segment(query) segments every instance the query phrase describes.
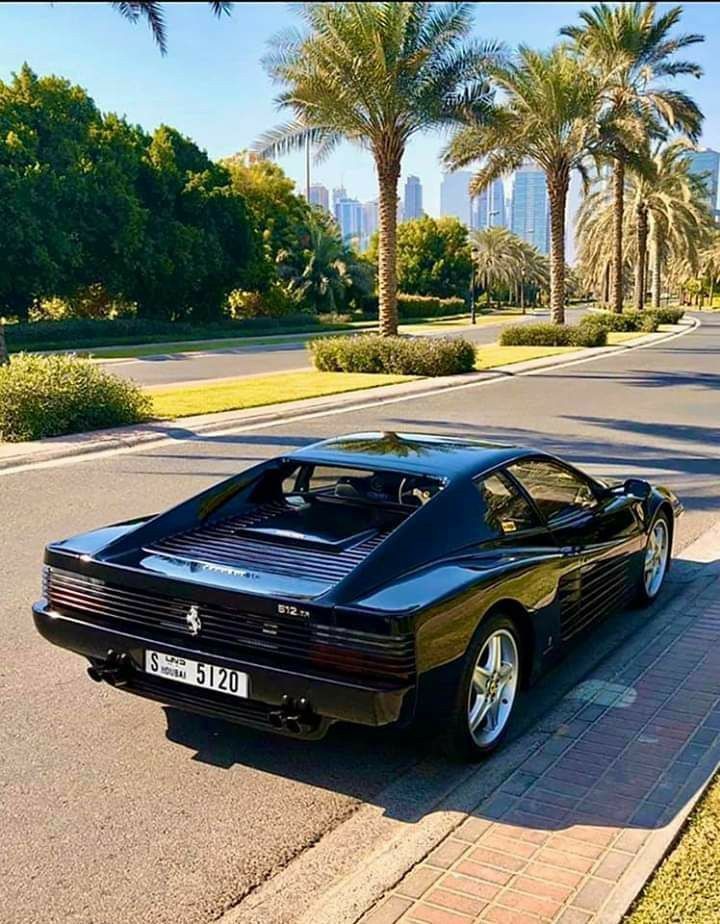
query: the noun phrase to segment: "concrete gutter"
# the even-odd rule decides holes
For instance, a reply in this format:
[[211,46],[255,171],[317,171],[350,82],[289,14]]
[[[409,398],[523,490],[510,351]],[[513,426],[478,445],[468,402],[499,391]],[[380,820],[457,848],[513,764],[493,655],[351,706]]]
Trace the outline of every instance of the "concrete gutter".
[[315,416],[368,407],[391,400],[408,400],[447,391],[479,386],[502,379],[531,374],[550,368],[571,365],[667,341],[683,335],[699,326],[699,321],[692,319],[671,332],[648,334],[626,345],[584,349],[495,368],[487,371],[415,381],[290,402],[283,402],[253,409],[223,412],[89,432],[20,443],[0,443],[0,473],[9,473],[33,464],[46,463],[117,451],[127,451],[137,447],[150,447],[163,442],[183,442],[209,435],[232,432],[237,428],[251,428],[307,416]]

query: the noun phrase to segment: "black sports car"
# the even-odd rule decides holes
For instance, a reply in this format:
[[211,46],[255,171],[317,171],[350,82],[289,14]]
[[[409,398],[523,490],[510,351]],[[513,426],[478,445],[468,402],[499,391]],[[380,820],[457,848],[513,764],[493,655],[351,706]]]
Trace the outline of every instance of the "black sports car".
[[434,719],[442,727],[449,750],[473,758],[495,749],[505,735],[519,688],[543,671],[581,630],[631,599],[647,603],[657,597],[669,566],[675,521],[682,508],[672,492],[636,479],[606,484],[543,452],[506,445],[426,435],[363,432],[325,441],[258,465],[161,514],[104,528],[49,545],[45,553],[43,598],[34,607],[35,624],[45,639],[88,657],[91,678],[167,704],[291,735],[317,739],[337,720],[373,725]]

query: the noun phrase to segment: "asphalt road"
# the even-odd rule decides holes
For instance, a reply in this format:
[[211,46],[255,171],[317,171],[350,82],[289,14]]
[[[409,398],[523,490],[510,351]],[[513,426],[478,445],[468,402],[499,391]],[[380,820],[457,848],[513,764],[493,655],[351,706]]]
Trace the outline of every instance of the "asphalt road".
[[[142,385],[165,385],[222,378],[247,376],[308,368],[310,364],[306,341],[249,347],[236,347],[205,352],[167,354],[103,363],[105,367],[114,373],[133,380]],[[475,327],[445,329],[432,336],[463,336],[477,343],[492,343],[496,341],[503,324],[493,325],[482,324]],[[513,323],[540,319],[535,315],[513,318]],[[573,320],[577,312],[573,311],[570,316]]]
[[[212,920],[366,802],[383,805],[383,788],[419,759],[417,747],[396,734],[336,726],[324,742],[308,745],[182,715],[89,682],[81,659],[45,644],[33,631],[28,606],[39,595],[41,551],[46,541],[109,522],[161,509],[256,461],[336,432],[377,428],[489,436],[547,447],[598,473],[640,475],[669,484],[688,506],[678,533],[683,546],[709,527],[720,515],[720,319],[704,315],[702,329],[668,343],[491,384],[324,417],[277,424],[262,429],[0,476],[0,559],[4,575],[0,623],[0,883],[0,920],[14,924],[63,922],[195,924]],[[526,700],[527,722],[533,722],[633,625],[626,614],[603,626]]]

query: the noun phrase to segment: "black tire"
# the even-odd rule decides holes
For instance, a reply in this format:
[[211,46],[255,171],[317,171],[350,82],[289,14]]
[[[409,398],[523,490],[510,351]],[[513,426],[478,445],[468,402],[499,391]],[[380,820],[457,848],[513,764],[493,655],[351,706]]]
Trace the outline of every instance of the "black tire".
[[[481,622],[468,647],[463,662],[462,670],[442,741],[442,746],[445,753],[455,760],[470,761],[480,760],[497,750],[505,739],[513,720],[518,699],[523,661],[522,641],[514,622],[499,612]],[[502,728],[493,740],[486,743],[479,742],[471,732],[469,721],[469,709],[472,694],[471,685],[476,664],[489,639],[498,633],[505,633],[513,638],[517,658],[515,682],[509,712]]]
[[[672,550],[672,527],[667,513],[661,511],[653,520],[648,532],[648,538],[642,554],[642,561],[635,596],[637,606],[648,606],[656,600],[662,589],[669,568]],[[664,553],[664,563],[661,577],[657,586],[649,588],[646,582],[645,573],[645,564],[654,531],[659,522],[663,523],[667,541]]]

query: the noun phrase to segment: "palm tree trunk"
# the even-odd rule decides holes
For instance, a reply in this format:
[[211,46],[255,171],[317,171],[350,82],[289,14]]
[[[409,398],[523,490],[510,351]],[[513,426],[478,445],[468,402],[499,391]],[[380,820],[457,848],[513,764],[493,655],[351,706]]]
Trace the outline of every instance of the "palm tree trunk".
[[379,305],[379,331],[382,336],[395,336],[398,332],[396,250],[397,240],[397,189],[400,171],[399,164],[383,165],[377,163],[379,187],[378,227],[378,283]]
[[642,310],[644,306],[645,294],[645,280],[648,231],[648,217],[647,210],[639,205],[636,210],[637,220],[636,224],[637,228],[636,234],[637,242],[637,256],[635,272],[634,306],[636,310]]
[[1,319],[0,321],[0,365],[6,364],[9,360],[9,357],[6,343],[4,326]]
[[661,292],[661,243],[658,237],[657,229],[654,229],[651,239],[652,282],[651,303],[653,308],[660,308]]
[[550,208],[550,229],[551,233],[550,262],[550,300],[551,320],[558,324],[564,324],[565,320],[565,218],[567,195],[569,183],[569,170],[561,168],[553,175],[547,173],[546,178]]
[[620,159],[616,159],[614,163],[613,178],[613,264],[612,297],[611,307],[614,312],[621,313],[623,306],[623,235],[625,163]]

